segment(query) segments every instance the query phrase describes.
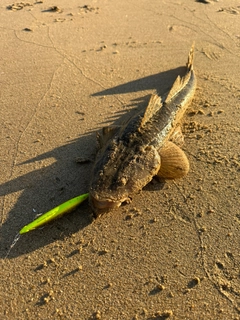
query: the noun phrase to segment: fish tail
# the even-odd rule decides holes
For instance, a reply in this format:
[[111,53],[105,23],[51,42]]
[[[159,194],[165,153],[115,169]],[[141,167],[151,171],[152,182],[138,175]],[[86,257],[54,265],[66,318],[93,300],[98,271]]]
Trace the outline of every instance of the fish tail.
[[191,48],[189,52],[187,64],[187,67],[188,71],[194,70],[193,69],[193,61],[194,51],[195,43],[193,43]]
[[164,102],[167,103],[171,101],[186,85],[189,81],[191,74],[193,71],[193,62],[194,46],[194,42],[193,44],[188,55],[188,59],[186,68],[186,72],[184,76],[178,76],[173,84],[173,85],[168,94]]

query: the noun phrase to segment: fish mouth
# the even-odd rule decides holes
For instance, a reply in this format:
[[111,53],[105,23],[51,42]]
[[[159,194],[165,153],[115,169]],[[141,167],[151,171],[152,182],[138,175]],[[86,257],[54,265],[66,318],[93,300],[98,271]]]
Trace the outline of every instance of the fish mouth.
[[121,205],[122,201],[115,201],[108,199],[97,199],[90,195],[89,197],[89,201],[91,206],[94,211],[95,215],[98,216],[105,212],[109,211],[110,210],[118,207]]

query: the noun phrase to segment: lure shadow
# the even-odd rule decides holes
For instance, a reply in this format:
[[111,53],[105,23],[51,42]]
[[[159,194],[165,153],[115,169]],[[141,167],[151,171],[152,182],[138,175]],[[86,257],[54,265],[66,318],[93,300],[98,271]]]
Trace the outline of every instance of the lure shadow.
[[[0,185],[0,196],[4,196],[16,192],[22,191],[20,196],[15,205],[8,214],[7,220],[1,225],[0,255],[1,259],[5,257],[16,235],[22,227],[35,219],[36,213],[43,213],[68,200],[80,194],[88,192],[89,186],[89,177],[91,174],[92,162],[79,165],[75,160],[79,157],[92,157],[92,154],[96,153],[96,137],[93,129],[91,132],[65,145],[58,147],[25,162],[25,164],[34,162],[53,157],[56,161],[49,166],[28,173]],[[92,211],[87,201],[71,213],[66,215],[59,219],[52,222],[44,227],[22,235],[16,244],[9,253],[8,258],[9,259],[34,251],[58,240],[62,240],[83,229],[92,222]],[[162,96],[172,85],[176,77],[184,72],[184,67],[178,68],[125,83],[94,94],[91,96],[109,95],[135,92],[141,90],[147,90],[152,89],[156,91]],[[145,95],[131,101],[129,105],[124,107],[123,113],[119,118],[119,114],[116,115],[116,119],[113,124],[118,124],[124,121],[140,108],[141,110],[147,107],[149,99],[149,95]],[[152,185],[144,187],[143,193],[145,189],[151,191],[156,188]],[[161,190],[163,185],[161,183],[158,188]],[[111,124],[113,119],[108,119]],[[132,108],[128,111],[128,107]]]

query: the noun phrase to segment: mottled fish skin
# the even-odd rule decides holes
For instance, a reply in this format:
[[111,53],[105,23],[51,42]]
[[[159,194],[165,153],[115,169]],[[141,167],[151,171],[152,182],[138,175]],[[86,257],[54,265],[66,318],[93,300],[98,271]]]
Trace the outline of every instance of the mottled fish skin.
[[149,183],[158,172],[161,165],[161,159],[159,153],[161,148],[171,136],[193,98],[196,86],[196,79],[193,67],[193,45],[190,51],[186,68],[186,74],[182,77],[178,76],[167,96],[162,103],[160,96],[152,95],[146,110],[135,115],[124,125],[120,127],[109,128],[106,133],[104,129],[101,139],[103,145],[98,153],[93,170],[90,188],[90,203],[94,211],[96,216],[109,209],[120,206],[122,203],[131,199],[132,195],[142,189],[145,185]]

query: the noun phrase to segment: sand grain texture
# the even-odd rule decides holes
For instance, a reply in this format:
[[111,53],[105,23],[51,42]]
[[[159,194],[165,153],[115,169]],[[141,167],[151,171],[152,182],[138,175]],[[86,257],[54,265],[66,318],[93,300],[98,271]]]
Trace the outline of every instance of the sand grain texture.
[[[223,319],[240,319],[239,245],[240,241],[239,183],[240,63],[240,37],[239,2],[234,0],[224,1],[142,1],[70,1],[34,1],[13,3],[2,0],[0,6],[1,80],[1,105],[0,110],[1,132],[0,156],[1,164],[0,187],[1,231],[0,264],[1,319]],[[95,131],[106,125],[117,122],[131,110],[147,104],[150,94],[155,91],[162,95],[170,87],[187,59],[188,50],[195,40],[195,65],[198,87],[192,104],[184,118],[183,127],[185,138],[184,150],[190,161],[190,171],[185,179],[160,183],[154,180],[127,206],[123,206],[93,222],[87,202],[74,212],[43,228],[22,236],[5,259],[14,237],[23,226],[33,220],[36,214],[44,212],[77,195],[87,192],[92,162],[76,163],[77,158],[92,158],[96,150]]]

